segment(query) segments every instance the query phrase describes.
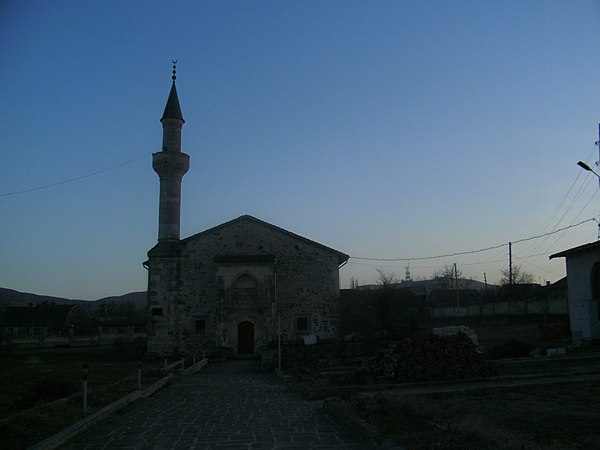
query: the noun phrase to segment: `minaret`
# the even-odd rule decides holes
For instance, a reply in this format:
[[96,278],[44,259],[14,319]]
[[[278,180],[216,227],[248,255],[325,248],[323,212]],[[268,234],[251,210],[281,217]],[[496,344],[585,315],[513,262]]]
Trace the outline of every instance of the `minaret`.
[[189,155],[181,152],[181,132],[184,121],[179,102],[175,83],[176,77],[176,59],[173,63],[172,85],[161,121],[163,125],[163,136],[162,151],[153,154],[153,160],[152,167],[159,176],[160,180],[159,220],[158,243],[180,240],[180,218],[181,184],[182,178],[189,169]]

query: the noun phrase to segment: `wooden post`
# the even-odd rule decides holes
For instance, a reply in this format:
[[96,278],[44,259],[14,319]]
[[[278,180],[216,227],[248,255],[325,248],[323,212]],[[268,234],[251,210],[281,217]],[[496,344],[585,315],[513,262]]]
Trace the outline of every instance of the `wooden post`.
[[509,242],[509,284],[508,305],[508,315],[512,314],[511,313],[511,304],[513,293],[513,285],[514,281],[513,278],[512,257],[512,242]]
[[138,390],[140,390],[142,389],[141,376],[141,361],[138,361],[137,376],[137,382]]
[[82,390],[82,405],[83,415],[87,415],[87,402],[88,380],[88,373],[89,367],[87,362],[84,362],[83,366],[82,367],[82,379],[83,383]]

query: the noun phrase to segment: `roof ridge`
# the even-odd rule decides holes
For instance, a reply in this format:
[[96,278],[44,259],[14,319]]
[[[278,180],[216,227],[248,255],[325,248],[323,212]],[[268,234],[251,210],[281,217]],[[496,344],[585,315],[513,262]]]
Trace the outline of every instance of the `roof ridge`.
[[225,227],[236,223],[243,220],[249,220],[263,225],[280,232],[309,243],[318,247],[337,254],[340,264],[347,261],[349,259],[349,255],[295,233],[278,226],[257,218],[248,214],[244,214],[234,219],[220,224],[195,234],[181,240],[182,243],[188,242],[199,236],[211,233]]

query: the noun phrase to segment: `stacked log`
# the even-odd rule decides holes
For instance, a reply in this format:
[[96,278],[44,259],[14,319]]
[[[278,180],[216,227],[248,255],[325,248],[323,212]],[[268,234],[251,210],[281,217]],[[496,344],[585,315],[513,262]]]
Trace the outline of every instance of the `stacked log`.
[[469,338],[463,334],[458,334],[454,336],[443,336],[431,335],[407,338],[401,341],[391,342],[386,349],[378,351],[375,355],[367,360],[367,365],[371,376],[378,380],[386,379],[398,382],[411,382],[470,378],[489,375],[490,367]]

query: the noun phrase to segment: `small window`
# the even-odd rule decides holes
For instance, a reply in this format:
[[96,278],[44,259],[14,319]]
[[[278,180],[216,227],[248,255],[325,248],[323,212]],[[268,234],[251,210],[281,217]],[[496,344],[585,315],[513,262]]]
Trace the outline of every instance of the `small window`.
[[195,333],[198,334],[205,334],[206,330],[206,321],[203,319],[196,319],[195,322]]
[[308,326],[308,318],[306,317],[299,317],[297,318],[296,319],[296,331],[301,332],[307,332],[309,327]]
[[163,314],[163,309],[161,308],[152,308],[152,316],[162,316]]

